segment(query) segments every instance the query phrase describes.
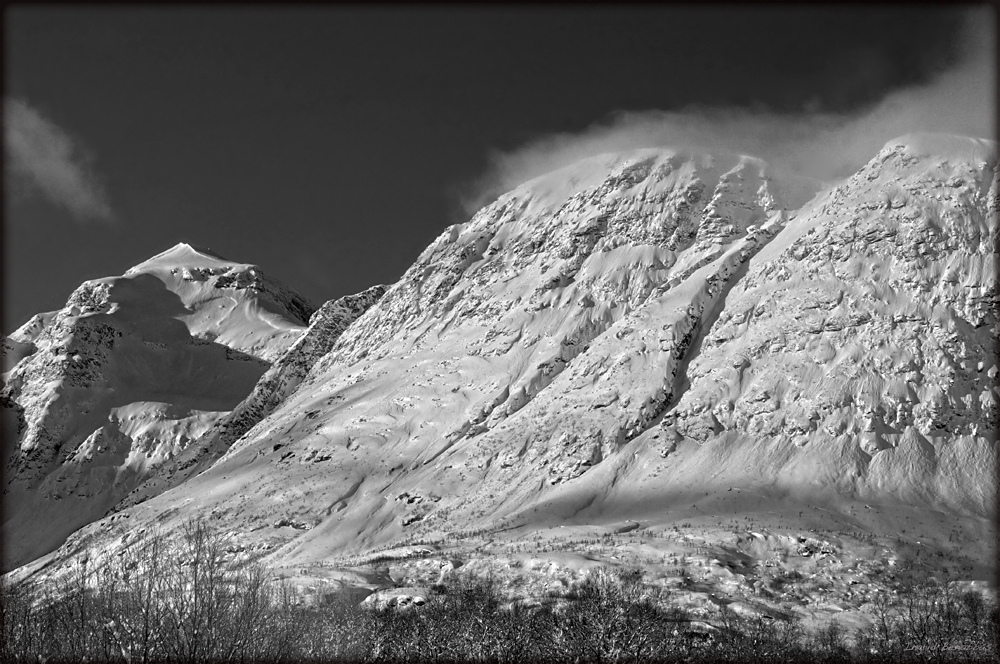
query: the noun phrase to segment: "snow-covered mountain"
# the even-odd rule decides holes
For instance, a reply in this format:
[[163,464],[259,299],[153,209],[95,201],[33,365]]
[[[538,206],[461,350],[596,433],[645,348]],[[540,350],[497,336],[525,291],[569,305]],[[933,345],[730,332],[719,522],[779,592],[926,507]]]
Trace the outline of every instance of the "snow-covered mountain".
[[314,308],[300,295],[268,277],[255,266],[232,262],[182,243],[129,270],[124,276],[88,281],[74,291],[63,310],[37,315],[4,341],[4,405],[10,407],[12,429],[4,432],[7,485],[3,496],[5,559],[15,564],[32,559],[60,544],[69,533],[100,517],[134,487],[186,449],[216,421],[238,404],[253,388],[275,358],[299,339]]
[[[54,559],[118,545],[125,531],[155,522],[168,529],[197,514],[208,517],[246,549],[266,552],[271,563],[306,568],[404,540],[443,538],[472,530],[499,532],[558,524],[606,524],[627,519],[670,520],[671,510],[740,488],[784,503],[836,505],[845,500],[918,506],[981,521],[991,513],[995,488],[997,406],[996,309],[997,198],[995,144],[975,139],[915,134],[891,142],[853,177],[833,187],[776,172],[752,156],[659,149],[595,157],[526,183],[442,234],[392,288],[364,294],[330,336],[319,319],[265,372],[240,404],[201,429],[198,450],[142,486],[114,514],[75,533]],[[723,508],[733,512],[752,507],[745,501]]]

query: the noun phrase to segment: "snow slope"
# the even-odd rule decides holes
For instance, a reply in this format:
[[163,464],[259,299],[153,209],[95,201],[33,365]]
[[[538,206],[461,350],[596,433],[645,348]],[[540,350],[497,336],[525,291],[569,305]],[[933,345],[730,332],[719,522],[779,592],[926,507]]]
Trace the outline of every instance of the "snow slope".
[[387,287],[379,285],[358,294],[327,302],[312,315],[308,329],[275,362],[258,381],[252,392],[227,415],[220,418],[190,446],[157,473],[135,489],[115,507],[117,511],[142,501],[180,483],[211,466],[237,440],[268,415],[296,390],[313,365],[327,352],[348,326],[383,296]]

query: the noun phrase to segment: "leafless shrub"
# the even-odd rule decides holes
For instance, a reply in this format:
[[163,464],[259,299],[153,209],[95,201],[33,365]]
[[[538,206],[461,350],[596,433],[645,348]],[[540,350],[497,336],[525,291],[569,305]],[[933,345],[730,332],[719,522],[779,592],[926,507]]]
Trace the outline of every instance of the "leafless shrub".
[[457,574],[446,578],[419,608],[370,611],[343,597],[310,604],[288,586],[277,583],[261,566],[228,559],[224,540],[196,521],[188,524],[174,540],[156,532],[135,538],[99,566],[85,562],[51,585],[1,586],[2,662],[174,662],[275,662],[279,661],[424,662],[450,661],[657,662],[978,662],[997,661],[996,635],[997,607],[975,593],[958,594],[947,582],[914,583],[874,596],[871,607],[873,623],[850,638],[836,621],[808,634],[793,620],[741,616],[723,606],[713,626],[693,623],[686,612],[670,604],[663,590],[647,586],[638,572],[599,569],[558,597],[542,598],[529,605],[505,596],[496,578]]
[[996,616],[996,607],[988,605],[979,593],[969,592],[960,595],[950,583],[933,580],[919,583],[908,581],[895,591],[886,590],[876,595],[871,604],[873,623],[867,628],[859,631],[855,638],[855,651],[860,661],[923,662],[953,662],[997,661],[996,628],[986,616],[991,612]]
[[263,568],[255,564],[233,565],[225,560],[224,540],[199,521],[192,521],[184,527],[176,543],[156,531],[121,548],[96,570],[84,558],[65,578],[44,586],[39,584],[3,587],[3,660],[12,661],[80,662],[86,660],[135,662],[176,661],[186,662],[271,660],[295,655],[300,623],[291,618],[296,608],[289,590],[277,585]]

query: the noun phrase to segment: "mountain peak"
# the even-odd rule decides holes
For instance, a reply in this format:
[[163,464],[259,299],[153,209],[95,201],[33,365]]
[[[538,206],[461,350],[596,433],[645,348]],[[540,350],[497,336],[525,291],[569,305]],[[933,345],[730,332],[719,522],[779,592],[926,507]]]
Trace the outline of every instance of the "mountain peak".
[[899,147],[903,147],[907,153],[916,156],[933,156],[939,158],[980,162],[995,163],[997,151],[996,141],[980,138],[942,133],[920,132],[914,132],[892,139],[883,146],[883,151]]
[[208,248],[182,242],[138,264],[127,271],[126,275],[149,270],[155,268],[191,267],[195,268],[233,266],[241,264],[230,261]]
[[606,195],[618,190],[612,197],[617,198],[629,191],[646,191],[648,196],[660,196],[679,187],[691,186],[721,194],[725,190],[730,190],[727,196],[743,190],[740,181],[749,187],[752,179],[756,184],[753,191],[762,186],[776,196],[775,206],[790,209],[800,207],[822,187],[820,182],[794,174],[778,172],[762,159],[753,156],[722,150],[666,146],[600,154],[584,158],[523,183],[502,198],[507,201],[512,197],[529,197],[534,205],[525,208],[530,211],[552,206],[557,208],[574,197],[592,194]]

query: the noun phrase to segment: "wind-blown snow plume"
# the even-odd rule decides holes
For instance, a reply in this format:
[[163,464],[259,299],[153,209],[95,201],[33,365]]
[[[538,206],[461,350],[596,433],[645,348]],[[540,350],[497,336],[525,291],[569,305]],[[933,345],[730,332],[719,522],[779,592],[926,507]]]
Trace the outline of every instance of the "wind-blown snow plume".
[[831,182],[850,175],[871,158],[889,139],[912,132],[936,132],[994,138],[996,127],[996,39],[992,8],[981,8],[967,13],[956,63],[925,84],[892,91],[872,106],[852,114],[815,112],[783,114],[745,108],[709,108],[694,105],[678,111],[618,112],[610,122],[593,125],[580,134],[556,134],[538,139],[511,153],[494,152],[490,169],[473,187],[473,194],[462,202],[469,214],[499,195],[531,179],[593,155],[664,146],[734,152],[762,157],[774,167]]
[[87,218],[111,220],[112,213],[103,190],[79,154],[79,148],[67,133],[22,100],[4,99],[4,132],[5,162],[9,177],[16,190],[37,189],[51,202],[66,207],[79,221]]

